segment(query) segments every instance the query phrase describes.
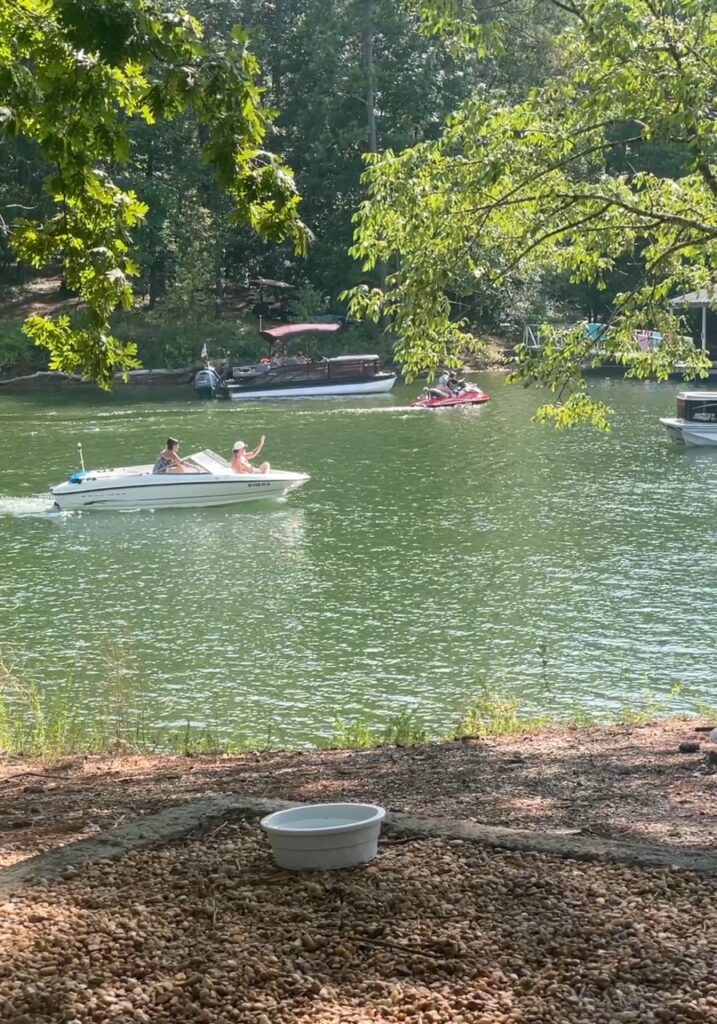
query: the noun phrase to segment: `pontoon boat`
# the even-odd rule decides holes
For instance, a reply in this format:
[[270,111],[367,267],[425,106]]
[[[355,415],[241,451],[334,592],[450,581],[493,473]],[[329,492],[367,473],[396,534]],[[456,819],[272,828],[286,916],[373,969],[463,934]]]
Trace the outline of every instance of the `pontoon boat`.
[[261,331],[259,335],[270,343],[270,356],[260,363],[235,367],[225,377],[210,367],[199,371],[195,379],[195,390],[199,396],[209,398],[228,398],[234,400],[269,398],[331,397],[345,395],[367,395],[385,393],[391,390],[396,380],[396,374],[381,370],[379,357],[375,354],[344,355],[331,358],[309,359],[300,354],[288,355],[286,346],[289,342],[308,335],[332,334],[340,329],[341,323],[310,323],[285,325]]

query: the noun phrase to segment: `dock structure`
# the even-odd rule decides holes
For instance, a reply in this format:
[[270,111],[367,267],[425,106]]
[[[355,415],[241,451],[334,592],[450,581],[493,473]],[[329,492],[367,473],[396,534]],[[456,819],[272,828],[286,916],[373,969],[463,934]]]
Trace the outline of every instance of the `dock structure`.
[[[708,313],[717,305],[717,285],[713,285],[710,289],[705,288],[698,291],[674,297],[670,303],[673,309],[685,312],[700,312],[700,346],[703,351],[709,350],[712,355],[712,349],[708,342]],[[717,355],[717,341],[714,346]]]
[[[679,296],[671,300],[672,309],[693,313],[699,311],[699,327],[691,336],[693,343],[704,352],[708,353],[712,362],[710,374],[717,374],[717,312],[712,311],[712,306],[717,304],[717,285],[711,294],[706,290]],[[522,344],[530,352],[539,352],[545,345],[546,328],[567,333],[580,326],[580,322],[552,324],[526,324],[523,331]],[[662,335],[659,331],[637,330],[634,334],[636,347],[645,352],[653,351],[659,347],[662,341]],[[591,349],[597,356],[604,348],[600,340],[608,329],[607,325],[600,322],[585,321],[583,325],[588,339],[592,341]],[[606,368],[613,364],[606,363],[602,368]]]

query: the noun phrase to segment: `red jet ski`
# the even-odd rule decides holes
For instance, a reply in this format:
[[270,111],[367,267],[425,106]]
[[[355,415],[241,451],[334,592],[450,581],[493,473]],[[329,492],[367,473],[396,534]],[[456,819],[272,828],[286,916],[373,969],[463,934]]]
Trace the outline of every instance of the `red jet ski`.
[[425,388],[422,396],[413,403],[414,408],[445,408],[455,406],[481,405],[489,400],[489,395],[483,391],[476,385],[470,382],[462,382],[458,389],[451,389],[451,394],[444,393],[443,389],[437,388]]

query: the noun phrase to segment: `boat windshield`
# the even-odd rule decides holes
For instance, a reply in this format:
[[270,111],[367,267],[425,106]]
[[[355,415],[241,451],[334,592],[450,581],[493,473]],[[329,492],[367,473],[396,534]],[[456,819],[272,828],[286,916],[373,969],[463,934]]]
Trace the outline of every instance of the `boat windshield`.
[[678,399],[677,408],[678,417],[689,422],[717,422],[717,400],[698,400],[683,398]]
[[187,457],[185,460],[202,473],[225,473],[230,467],[228,461],[213,451],[207,449]]

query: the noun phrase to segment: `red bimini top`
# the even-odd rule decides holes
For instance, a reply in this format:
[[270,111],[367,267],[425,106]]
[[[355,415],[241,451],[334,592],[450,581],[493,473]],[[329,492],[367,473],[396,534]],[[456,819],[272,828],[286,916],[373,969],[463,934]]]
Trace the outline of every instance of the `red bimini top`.
[[286,343],[302,335],[311,334],[333,333],[341,329],[341,323],[304,323],[302,324],[289,324],[260,331],[260,336],[266,340],[273,343],[279,342]]

